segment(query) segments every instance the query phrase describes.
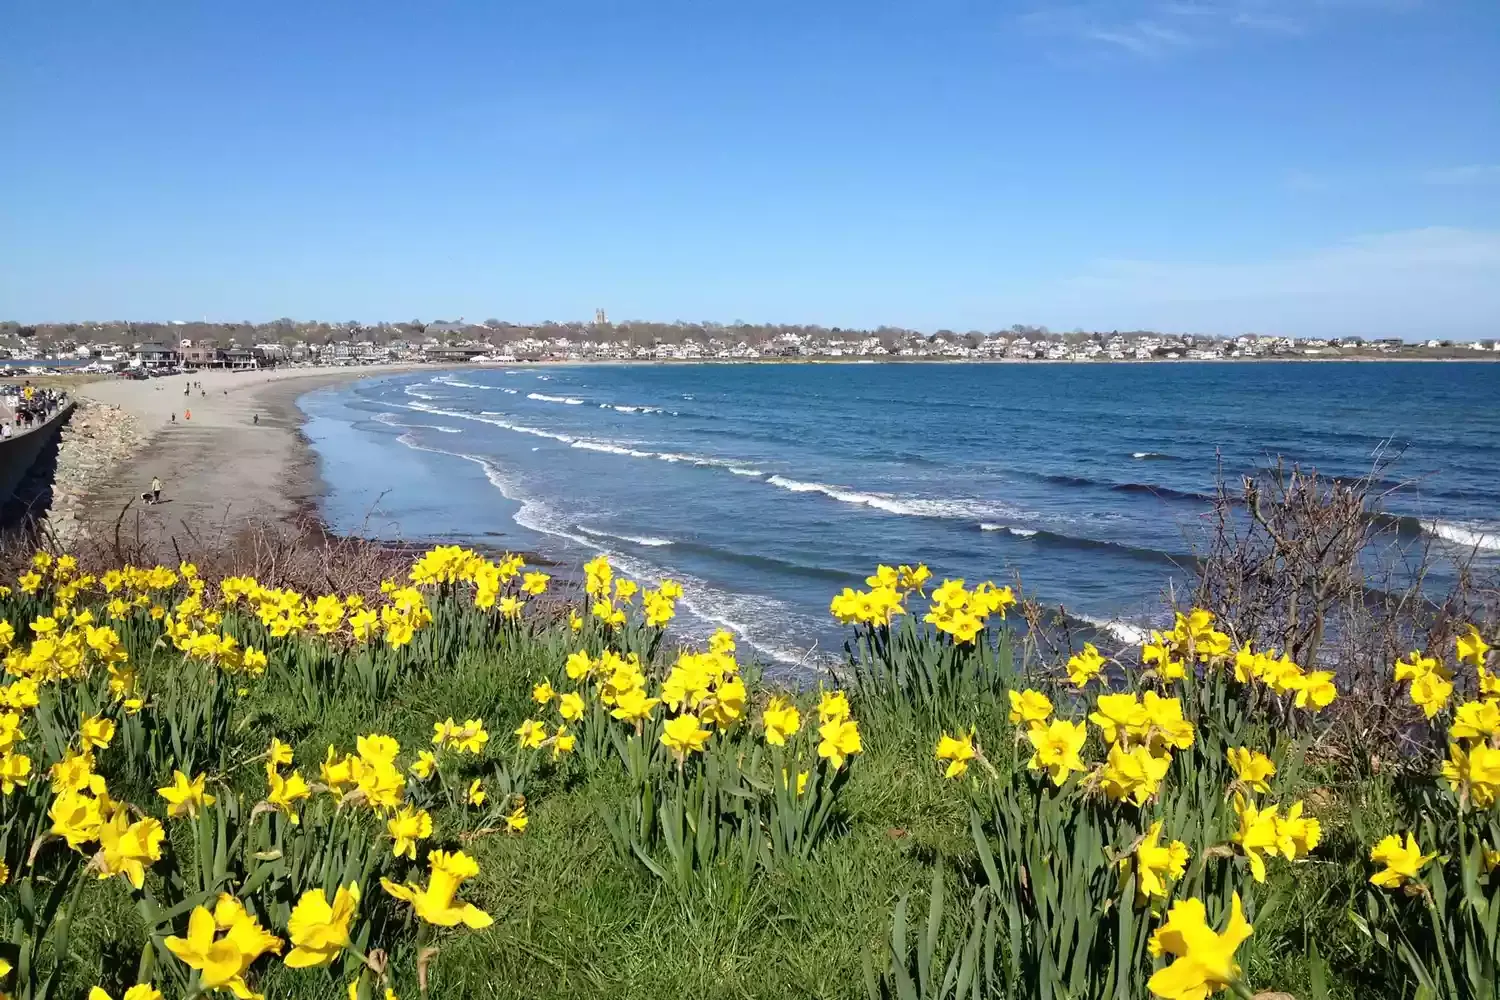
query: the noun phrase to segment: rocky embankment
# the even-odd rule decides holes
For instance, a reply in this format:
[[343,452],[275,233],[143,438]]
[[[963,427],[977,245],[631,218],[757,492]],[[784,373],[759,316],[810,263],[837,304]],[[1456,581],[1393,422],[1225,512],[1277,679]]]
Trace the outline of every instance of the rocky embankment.
[[147,437],[139,419],[118,406],[80,399],[72,417],[60,434],[51,489],[51,502],[46,518],[48,529],[64,547],[88,535],[88,529],[81,519],[86,494],[104,483],[144,445]]

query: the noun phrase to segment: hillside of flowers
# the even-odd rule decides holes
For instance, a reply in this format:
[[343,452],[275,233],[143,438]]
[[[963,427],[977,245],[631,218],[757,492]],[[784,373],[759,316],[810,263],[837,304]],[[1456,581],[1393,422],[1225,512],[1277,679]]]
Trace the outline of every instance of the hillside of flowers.
[[769,683],[729,632],[687,645],[672,630],[682,586],[621,577],[602,555],[584,566],[580,592],[523,563],[443,545],[370,593],[301,593],[238,575],[206,580],[193,565],[85,567],[70,555],[42,552],[0,591],[0,936],[0,994],[20,999],[257,998],[815,996],[917,998],[1494,997],[1500,994],[1500,675],[1489,625],[1385,665],[1390,705],[1410,719],[1406,759],[1382,760],[1331,738],[1345,695],[1334,672],[1295,661],[1198,607],[1139,647],[1107,653],[1086,642],[1050,658],[1022,639],[1013,588],[937,577],[925,566],[886,566],[831,599],[830,613],[849,629],[842,666],[799,686]]

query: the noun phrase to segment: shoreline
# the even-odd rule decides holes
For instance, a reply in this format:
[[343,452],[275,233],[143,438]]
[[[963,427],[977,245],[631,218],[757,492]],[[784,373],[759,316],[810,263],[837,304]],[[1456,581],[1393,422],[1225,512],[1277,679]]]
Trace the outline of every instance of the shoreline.
[[[272,521],[329,536],[334,535],[322,521],[318,503],[327,487],[321,476],[318,459],[302,429],[306,418],[295,402],[301,395],[332,385],[418,370],[438,370],[429,365],[404,364],[322,369],[286,369],[256,372],[213,371],[141,381],[115,380],[86,383],[73,392],[86,408],[117,408],[137,425],[142,444],[99,480],[83,485],[78,503],[76,536],[81,539],[121,532],[139,541],[163,536],[176,546],[178,535],[192,540],[196,549],[209,539],[224,545],[254,522]],[[146,504],[139,499],[156,476],[162,480],[162,503]],[[195,386],[188,395],[182,391],[189,382]]]

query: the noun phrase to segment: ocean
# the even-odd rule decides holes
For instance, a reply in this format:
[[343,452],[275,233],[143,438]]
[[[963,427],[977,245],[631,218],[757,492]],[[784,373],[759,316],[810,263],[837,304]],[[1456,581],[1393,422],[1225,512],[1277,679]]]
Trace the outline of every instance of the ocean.
[[1164,593],[1191,583],[1190,554],[1203,549],[1215,476],[1252,473],[1280,456],[1338,477],[1366,475],[1381,454],[1401,456],[1383,479],[1402,486],[1386,499],[1406,538],[1430,540],[1442,558],[1477,551],[1481,564],[1500,566],[1500,366],[1492,363],[1282,363],[557,365],[470,368],[381,377],[312,392],[298,400],[328,488],[323,513],[333,529],[381,537],[468,543],[530,551],[568,565],[605,551],[622,571],[647,582],[674,577],[688,589],[676,627],[690,637],[729,627],[771,663],[790,669],[837,655],[845,633],[826,612],[831,594],[862,582],[877,563],[926,562],[937,576],[1018,584],[1026,595],[1121,635],[1158,619]]

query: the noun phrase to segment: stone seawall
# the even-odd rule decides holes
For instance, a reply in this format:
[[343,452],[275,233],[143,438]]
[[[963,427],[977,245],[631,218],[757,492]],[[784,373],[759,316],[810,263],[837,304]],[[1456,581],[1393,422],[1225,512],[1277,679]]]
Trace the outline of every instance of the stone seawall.
[[15,493],[18,486],[32,469],[38,457],[46,446],[50,445],[63,426],[73,414],[75,404],[70,400],[41,425],[6,438],[0,438],[0,505],[8,502]]
[[81,517],[84,499],[97,490],[111,485],[121,469],[145,444],[147,436],[140,419],[119,406],[80,398],[77,410],[63,431],[58,445],[55,470],[50,486],[50,504],[46,516],[50,532],[64,547],[90,535]]

